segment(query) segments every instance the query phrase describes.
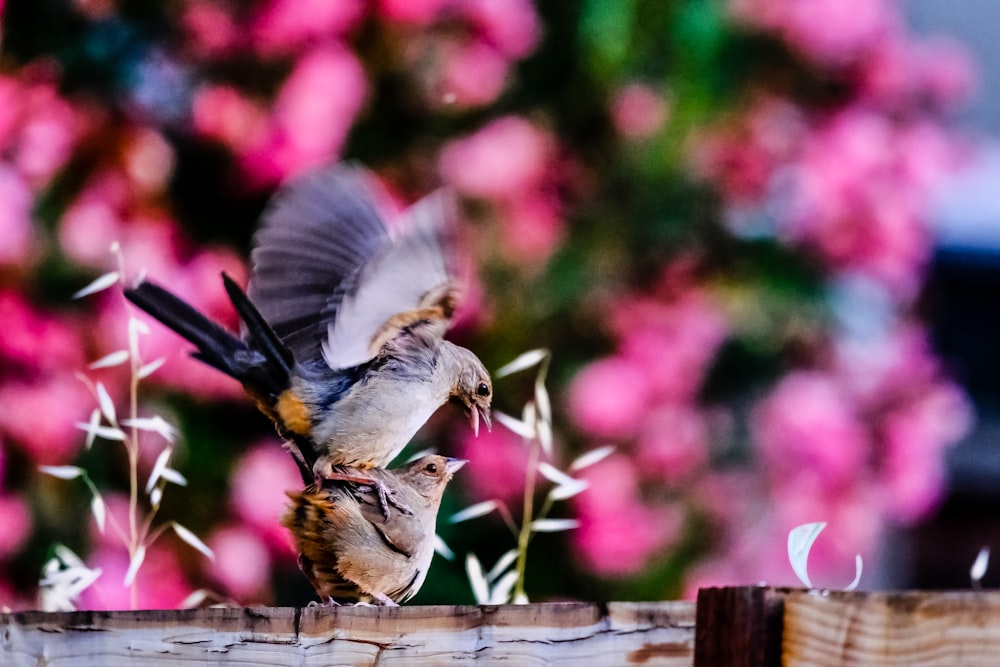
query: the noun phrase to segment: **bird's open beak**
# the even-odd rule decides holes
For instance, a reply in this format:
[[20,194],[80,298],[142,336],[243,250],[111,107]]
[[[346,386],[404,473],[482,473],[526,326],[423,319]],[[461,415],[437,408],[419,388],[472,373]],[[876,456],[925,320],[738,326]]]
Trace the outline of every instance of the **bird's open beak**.
[[449,475],[453,474],[463,467],[469,461],[465,459],[453,458],[446,458],[446,471]]
[[478,437],[480,419],[481,417],[486,426],[488,432],[491,430],[491,421],[490,410],[488,407],[478,406],[474,406],[470,411],[470,422],[475,435]]

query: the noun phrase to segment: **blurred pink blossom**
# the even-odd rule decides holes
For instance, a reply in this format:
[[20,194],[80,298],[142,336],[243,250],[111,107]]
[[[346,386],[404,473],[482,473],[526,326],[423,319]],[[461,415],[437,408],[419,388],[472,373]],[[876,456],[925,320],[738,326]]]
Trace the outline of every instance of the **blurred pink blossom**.
[[233,19],[233,8],[224,3],[210,0],[193,0],[184,7],[181,23],[196,53],[202,58],[215,58],[226,55],[236,47],[240,39],[239,30]]
[[929,39],[923,42],[916,42],[911,38],[899,35],[879,42],[860,65],[859,84],[862,95],[869,97],[888,109],[931,103],[940,108],[950,108],[970,98],[975,86],[974,68],[966,51],[958,44],[943,38]]
[[541,30],[536,12],[531,0],[508,0],[502,3],[491,0],[459,0],[456,5],[462,14],[488,43],[510,58],[522,58],[534,51],[541,37]]
[[367,96],[367,83],[363,69],[353,53],[339,44],[328,42],[313,49],[300,59],[282,86],[275,101],[273,123],[269,140],[259,153],[252,156],[246,166],[264,183],[280,180],[306,169],[326,162],[336,157]]
[[647,366],[633,359],[620,356],[612,356],[601,359],[586,366],[575,375],[568,389],[568,408],[576,427],[585,432],[599,437],[628,438],[634,436],[642,419],[648,412],[652,388]]
[[522,438],[496,423],[491,431],[480,431],[478,438],[464,428],[459,457],[470,460],[460,477],[462,486],[476,501],[495,499],[516,506],[523,496],[528,458],[528,449]]
[[251,29],[254,47],[265,53],[290,52],[300,46],[343,35],[356,27],[363,17],[366,3],[361,0],[339,0],[332,2],[325,0],[268,0],[255,18]]
[[554,195],[539,193],[512,200],[498,206],[498,221],[502,231],[499,237],[510,260],[529,264],[546,260],[559,245],[565,234],[565,227],[560,214],[560,203]]
[[912,522],[923,517],[938,504],[944,493],[946,477],[942,450],[955,444],[968,430],[971,424],[971,410],[963,393],[954,385],[940,384],[910,403],[892,410],[881,420],[880,429],[886,445],[880,473],[889,517],[904,523]]
[[685,290],[671,298],[659,300],[646,297],[623,299],[613,307],[612,327],[619,337],[621,354],[640,367],[659,398],[681,401],[693,399],[703,382],[708,366],[728,334],[728,324],[724,315],[704,290],[679,288]]
[[20,175],[5,164],[0,163],[0,201],[4,202],[0,210],[0,265],[25,265],[35,243],[35,235],[32,219],[32,208],[34,204],[34,196],[28,185]]
[[804,2],[797,0],[731,0],[731,8],[735,16],[760,28],[778,33],[793,47],[809,58],[821,64],[836,66],[855,61],[897,29],[898,19],[895,0],[811,0]]
[[776,170],[797,148],[805,131],[805,126],[801,111],[788,101],[771,98],[757,99],[741,116],[712,131],[696,135],[689,149],[692,170],[700,177],[714,181],[728,202],[736,205],[754,203],[766,193]]
[[551,136],[522,117],[508,116],[491,122],[472,135],[452,142],[443,149],[441,155],[441,172],[446,180],[466,195],[496,200],[516,199],[540,182],[554,149]]
[[863,475],[870,449],[870,441],[853,405],[831,376],[815,371],[793,371],[782,379],[767,398],[759,404],[752,416],[752,427],[754,438],[768,473],[779,480],[792,478],[807,479],[817,489],[840,488],[851,484],[854,478]]
[[260,146],[266,137],[269,120],[265,109],[236,88],[225,85],[209,85],[198,88],[195,92],[192,106],[193,124],[197,132],[204,137],[218,141],[239,155],[243,155]]
[[302,487],[302,478],[291,456],[277,440],[267,440],[251,446],[236,465],[231,478],[230,505],[233,513],[264,542],[275,556],[290,558],[295,556],[287,530],[279,524],[279,519],[288,501],[284,491]]
[[42,372],[54,374],[65,374],[68,369],[78,369],[83,362],[83,354],[81,337],[70,321],[32,306],[22,294],[11,290],[0,290],[0,321],[5,323],[4,335],[0,339],[0,359],[19,367],[22,372],[34,375]]
[[137,194],[156,196],[164,191],[173,172],[175,161],[174,149],[162,134],[149,128],[138,127],[133,130],[126,144],[124,156],[124,169]]
[[4,73],[0,73],[0,148],[7,149],[19,127],[19,120],[22,96],[18,80],[13,76],[8,76]]
[[678,539],[684,524],[684,514],[677,506],[659,504],[655,506],[646,505],[639,496],[638,471],[633,463],[623,456],[614,455],[585,470],[581,477],[590,483],[588,489],[576,497],[575,504],[581,525],[574,533],[574,541],[587,567],[597,573],[606,576],[631,575],[646,566],[654,553],[665,548]]
[[8,442],[18,443],[36,464],[62,464],[71,462],[83,444],[83,432],[74,426],[78,422],[86,422],[92,409],[96,406],[94,398],[82,383],[67,373],[40,378],[33,381],[9,380],[0,385],[0,405],[5,406],[0,412],[0,430],[7,435]]
[[110,252],[112,242],[122,240],[124,233],[122,215],[129,191],[129,185],[124,174],[117,171],[107,171],[92,177],[81,193],[64,213],[61,219],[58,234],[61,251],[69,258],[84,266],[110,268],[113,262]]
[[[143,563],[136,577],[137,609],[175,609],[193,590],[182,571],[177,554],[161,539],[148,548]],[[119,610],[131,608],[130,590],[122,584],[129,565],[128,552],[120,544],[100,548],[85,560],[90,568],[102,568],[102,573],[95,583],[81,594],[79,609],[104,610]],[[193,551],[189,546],[178,542],[178,548]],[[192,557],[202,558],[196,551]]]
[[927,331],[915,323],[903,323],[882,335],[868,337],[863,340],[851,339],[837,341],[834,357],[835,372],[843,387],[852,393],[865,410],[877,410],[898,396],[909,396],[921,393],[934,384],[940,374],[940,365],[932,350]]
[[663,404],[656,407],[644,417],[636,443],[636,457],[644,472],[644,477],[670,484],[679,484],[703,467],[708,461],[707,429],[704,418],[692,405],[684,404],[673,405]]
[[32,524],[31,515],[24,501],[18,496],[3,494],[0,498],[0,558],[6,558],[18,551],[30,534]]
[[449,0],[377,0],[376,7],[379,17],[387,21],[413,25],[414,27],[426,26],[435,20],[444,7],[448,4]]
[[648,138],[660,130],[667,118],[667,105],[662,96],[650,86],[640,83],[633,82],[625,85],[618,91],[611,104],[611,118],[617,131],[624,136],[633,139]]
[[805,245],[815,250],[830,267],[836,270],[849,268],[862,271],[903,295],[911,295],[919,284],[919,278],[930,254],[931,238],[922,215],[927,202],[926,188],[931,179],[948,168],[950,155],[939,129],[926,124],[896,129],[886,117],[858,108],[850,108],[835,115],[817,127],[804,144],[801,158],[789,172],[788,210],[779,221],[781,235],[786,241]]
[[440,81],[432,83],[429,93],[432,102],[442,105],[455,105],[461,108],[483,106],[491,103],[497,99],[506,86],[509,68],[509,62],[506,57],[490,45],[475,39],[445,42],[439,45],[441,65]]
[[237,601],[246,604],[266,604],[270,602],[270,576],[272,561],[268,548],[257,533],[255,529],[238,525],[230,525],[217,530],[207,542],[215,555],[214,561],[208,568],[214,579],[222,585],[226,593]]
[[35,84],[22,91],[23,114],[14,162],[31,183],[44,184],[65,164],[81,131],[81,121],[73,107],[60,96],[54,84]]

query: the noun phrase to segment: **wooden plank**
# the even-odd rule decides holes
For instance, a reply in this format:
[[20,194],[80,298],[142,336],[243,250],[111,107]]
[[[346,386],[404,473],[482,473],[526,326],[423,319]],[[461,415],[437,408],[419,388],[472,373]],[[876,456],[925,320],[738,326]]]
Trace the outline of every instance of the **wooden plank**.
[[694,667],[777,667],[780,663],[782,631],[782,610],[783,598],[779,590],[762,587],[726,587],[699,589],[697,601],[696,633]]
[[1000,665],[1000,591],[861,593],[790,591],[785,593],[784,636],[782,646],[784,666],[793,667],[861,666],[952,667]]
[[694,604],[687,602],[582,604],[578,603],[492,606],[407,606],[396,608],[354,607],[270,608],[217,608],[192,610],[47,613],[31,612],[0,614],[0,664],[21,666],[120,665],[238,664],[243,665],[429,665],[503,661],[512,665],[635,665],[691,667],[694,641]]

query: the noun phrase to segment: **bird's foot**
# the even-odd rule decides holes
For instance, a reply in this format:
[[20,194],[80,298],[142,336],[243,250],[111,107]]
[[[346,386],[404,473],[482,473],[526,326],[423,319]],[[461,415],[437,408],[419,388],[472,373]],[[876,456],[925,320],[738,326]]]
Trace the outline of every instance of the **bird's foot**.
[[374,593],[373,596],[380,602],[382,606],[393,607],[398,607],[399,605],[385,594],[383,593]]
[[331,597],[327,597],[320,601],[313,600],[308,603],[307,607],[326,607],[343,606],[338,602]]
[[332,469],[316,473],[316,484],[320,485],[325,481],[342,481],[373,488],[377,494],[384,520],[388,521],[390,513],[390,507],[394,507],[406,515],[413,515],[412,510],[397,498],[396,492],[390,488],[381,480],[365,475],[363,469],[356,473],[351,473]]

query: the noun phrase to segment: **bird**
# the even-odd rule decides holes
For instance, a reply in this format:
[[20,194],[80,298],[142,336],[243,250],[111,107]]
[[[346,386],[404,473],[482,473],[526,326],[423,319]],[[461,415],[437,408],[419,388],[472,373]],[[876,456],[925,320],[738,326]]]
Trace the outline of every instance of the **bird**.
[[[454,201],[447,191],[434,192],[404,211],[399,226],[390,227],[375,179],[359,165],[339,163],[311,171],[282,186],[263,212],[251,253],[251,274],[247,292],[223,272],[222,283],[241,322],[242,336],[235,335],[156,283],[143,279],[123,291],[127,299],[196,346],[192,356],[241,382],[246,392],[312,469],[312,482],[323,479],[360,482],[368,470],[386,467],[439,407],[450,402],[460,406],[478,436],[480,422],[491,426],[492,382],[488,371],[476,354],[443,338],[450,327],[461,292],[451,254]],[[375,483],[391,502],[391,491]]]
[[412,598],[421,588],[434,553],[435,523],[444,490],[452,475],[468,461],[429,454],[397,469],[376,469],[371,471],[411,509],[410,515],[393,507],[387,515],[381,511],[373,486],[323,480],[300,491],[287,491],[290,501],[280,521],[292,534],[299,553],[299,566],[325,605],[366,603],[395,606]]

